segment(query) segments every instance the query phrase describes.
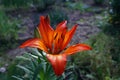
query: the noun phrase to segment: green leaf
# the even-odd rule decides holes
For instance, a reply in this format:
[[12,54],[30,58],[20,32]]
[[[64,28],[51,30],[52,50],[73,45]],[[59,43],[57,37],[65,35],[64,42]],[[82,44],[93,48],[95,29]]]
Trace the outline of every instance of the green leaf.
[[33,79],[31,80],[36,80],[37,76],[39,73],[42,67],[42,64],[39,64],[37,68],[35,70],[33,75]]
[[14,78],[18,80],[25,80],[21,78],[16,76],[11,76]]
[[34,33],[34,37],[37,38],[41,38],[41,36],[39,32],[38,28],[35,28]]
[[27,68],[23,66],[19,65],[17,65],[17,67],[23,70],[27,73],[32,73],[32,71],[31,71]]

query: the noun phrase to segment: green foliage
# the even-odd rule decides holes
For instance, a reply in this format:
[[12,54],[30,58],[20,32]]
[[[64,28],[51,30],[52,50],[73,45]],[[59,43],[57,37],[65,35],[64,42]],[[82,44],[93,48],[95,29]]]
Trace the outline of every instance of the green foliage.
[[44,1],[45,0],[33,0],[33,3],[35,7],[36,7],[38,11],[42,11],[46,9],[46,5]]
[[112,60],[118,63],[120,62],[120,42],[119,38],[117,38],[107,35],[103,33],[101,33],[92,39],[90,41],[93,48],[97,50],[96,51],[99,53],[100,51],[100,53],[109,54],[112,58]]
[[113,58],[113,60],[117,61],[117,63],[120,63],[120,39],[118,38],[114,38],[112,45],[112,49],[111,47],[110,52]]
[[63,80],[81,80],[82,79],[81,76],[81,72],[80,74],[79,70],[78,66],[77,66],[69,60],[67,65],[66,68],[66,69],[63,76],[64,77]]
[[88,79],[97,80],[104,80],[106,76],[107,77],[110,77],[110,71],[111,67],[112,63],[111,65],[112,62],[111,57],[108,55],[100,53],[101,54],[93,54],[79,53],[79,55],[73,57],[78,58],[74,61],[76,65],[77,67],[78,65],[78,70],[80,74],[81,72],[81,76],[84,76],[82,78],[85,80],[90,80]]
[[[116,79],[120,78],[119,76],[120,72],[120,63],[117,63],[120,58],[119,52],[120,52],[119,46],[116,42],[117,45],[116,46],[114,41],[117,41],[112,37],[110,37],[102,33],[101,33],[96,36],[95,36],[88,41],[87,43],[91,45],[93,49],[93,50],[85,52],[79,53],[75,55],[72,56],[72,60],[76,67],[78,67],[79,74],[80,72],[83,79],[84,80],[90,80],[88,79],[95,80],[118,80]],[[112,52],[113,51],[115,52]]]
[[119,25],[116,25],[107,23],[107,24],[104,25],[104,27],[102,27],[103,32],[107,34],[108,35],[118,38],[118,37],[120,34],[120,29]]
[[7,77],[7,80],[17,80],[11,76],[15,75],[14,76],[16,75],[16,77],[18,73],[19,75],[19,77],[23,75],[24,74],[26,73],[22,70],[16,67],[17,64],[19,63],[19,64],[23,64],[22,60],[21,63],[20,61],[16,59],[16,60],[9,65],[8,70],[6,75],[7,75],[6,79]]
[[120,0],[110,0],[110,5],[111,7],[109,11],[110,15],[109,22],[114,25],[118,25],[119,28],[120,22],[120,7],[119,9],[120,5]]
[[55,0],[42,0],[46,3],[46,7],[47,6],[51,5],[55,3]]
[[55,3],[55,0],[2,0],[2,3],[5,8],[10,8],[17,9],[22,8],[31,7],[32,4],[35,8],[37,8],[38,11],[41,11],[46,9],[46,7],[51,5]]
[[12,48],[12,46],[15,46],[13,44],[16,39],[17,39],[18,35],[17,36],[18,28],[18,20],[11,20],[7,17],[3,11],[0,11],[0,44],[2,47],[1,46],[0,51],[10,48]]
[[55,0],[33,0],[33,3],[35,7],[36,7],[38,11],[42,11],[46,9],[49,5],[51,5],[55,3]]
[[94,3],[98,5],[100,5],[104,3],[104,0],[94,0]]
[[79,79],[78,75],[80,75],[76,73],[77,69],[78,68],[73,67],[75,66],[70,63],[65,72],[63,75],[58,77],[55,75],[51,65],[47,60],[44,54],[42,54],[44,53],[40,51],[40,52],[36,49],[32,49],[32,52],[30,53],[25,53],[25,54],[21,56],[17,56],[14,62],[9,66],[7,74],[7,79],[10,80],[75,80]]
[[51,66],[48,62],[46,58],[40,50],[41,53],[39,53],[37,49],[32,49],[32,53],[27,53],[22,56],[18,56],[15,61],[15,64],[11,65],[8,70],[9,70],[8,73],[8,80],[56,80],[57,77],[55,76]]
[[51,22],[52,27],[55,28],[56,25],[61,22],[65,20],[68,20],[68,18],[65,12],[62,10],[56,8],[55,10],[50,12],[49,15]]
[[109,35],[117,37],[120,35],[120,25],[119,27],[120,23],[120,7],[119,9],[120,5],[120,0],[110,0],[110,7],[108,19],[108,23],[103,27],[103,31]]
[[87,6],[89,5],[82,3],[84,2],[79,1],[75,3],[71,2],[66,2],[66,6],[71,9],[71,8],[76,10],[80,10],[82,12],[89,11],[90,7],[91,6]]
[[3,3],[4,7],[10,8],[8,7],[15,8],[20,8],[30,5],[31,2],[32,4],[32,0],[2,0],[2,5]]
[[16,39],[17,38],[17,34],[16,34],[18,30],[17,23],[17,21],[16,20],[12,21],[10,21],[10,20],[5,14],[3,11],[0,11],[0,30],[1,34],[0,35],[0,39],[5,39],[6,40],[10,39],[14,37]]

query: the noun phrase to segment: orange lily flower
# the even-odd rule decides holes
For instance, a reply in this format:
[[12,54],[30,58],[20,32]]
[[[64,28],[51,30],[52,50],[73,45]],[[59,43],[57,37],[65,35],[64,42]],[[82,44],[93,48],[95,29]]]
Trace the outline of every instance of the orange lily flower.
[[66,49],[67,44],[69,43],[77,27],[77,25],[76,25],[70,30],[68,30],[66,25],[67,23],[67,21],[64,21],[58,24],[55,30],[50,26],[50,22],[48,17],[41,16],[40,19],[40,24],[38,26],[38,30],[41,37],[42,38],[35,38],[28,40],[21,45],[20,48],[28,47],[32,47],[37,48],[41,50],[42,50],[47,53],[46,56],[49,61],[51,64],[56,75],[58,76],[62,74],[64,72],[67,61],[67,56],[68,56],[75,53],[80,51],[91,50],[91,47],[85,44],[79,44],[73,45],[69,47]]

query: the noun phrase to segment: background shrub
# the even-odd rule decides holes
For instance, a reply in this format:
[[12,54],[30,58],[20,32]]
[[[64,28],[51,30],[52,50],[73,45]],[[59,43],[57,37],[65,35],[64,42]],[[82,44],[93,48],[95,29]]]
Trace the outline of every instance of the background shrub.
[[33,6],[39,11],[45,10],[46,8],[47,7],[55,3],[55,0],[2,0],[1,2],[4,7],[10,9],[8,8],[15,9],[24,8],[28,7],[32,7]]
[[2,5],[3,3],[4,7],[11,8],[9,7],[14,8],[20,8],[28,6],[32,3],[32,0],[2,0]]
[[43,11],[44,10],[49,6],[54,4],[55,2],[55,0],[33,0],[33,3],[35,7],[36,7],[38,11]]
[[62,21],[67,20],[68,20],[68,18],[65,12],[64,11],[57,8],[53,11],[49,12],[49,15],[51,22],[52,27],[55,28],[56,25]]
[[33,3],[37,10],[40,11],[47,9],[46,8],[46,4],[44,0],[33,0]]
[[95,36],[87,41],[86,43],[91,45],[93,49],[94,50],[89,51],[76,54],[72,56],[72,60],[75,66],[79,72],[82,77],[83,80],[108,80],[106,79],[111,80],[120,80],[117,78],[120,78],[119,76],[120,72],[120,67],[119,69],[120,65],[119,62],[118,62],[120,58],[119,54],[120,50],[119,44],[116,45],[115,43],[116,43],[114,38],[103,33],[101,33],[96,36]]
[[9,49],[13,47],[14,46],[13,43],[15,44],[15,40],[17,40],[18,36],[17,32],[18,32],[19,29],[18,26],[19,21],[15,20],[10,20],[3,11],[0,11],[0,42],[1,48],[0,46],[0,51],[6,51],[4,50]]
[[94,3],[98,5],[100,5],[104,3],[104,0],[94,0]]
[[57,80],[57,78],[54,73],[52,67],[48,62],[46,58],[43,54],[44,53],[40,53],[41,51],[40,52],[36,49],[32,49],[32,52],[30,53],[25,53],[25,54],[21,56],[17,56],[17,57],[13,63],[13,64],[10,65],[8,71],[7,76],[8,74],[8,80]]
[[104,29],[103,29],[105,33],[106,33],[112,36],[119,36],[120,34],[120,25],[119,27],[120,23],[120,7],[119,9],[120,5],[120,0],[110,0],[110,4],[109,15],[108,23],[105,28],[104,26]]

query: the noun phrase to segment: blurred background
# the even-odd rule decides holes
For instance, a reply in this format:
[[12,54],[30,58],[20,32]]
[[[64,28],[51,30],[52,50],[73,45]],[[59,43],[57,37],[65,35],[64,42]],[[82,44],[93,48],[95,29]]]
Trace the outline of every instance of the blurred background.
[[[25,60],[27,54],[25,53],[31,53],[31,48],[20,49],[19,47],[21,43],[22,43],[28,39],[33,38],[35,33],[34,28],[35,30],[37,26],[40,21],[39,22],[39,17],[43,15],[45,16],[48,15],[50,19],[51,23],[51,26],[55,29],[56,25],[60,22],[64,20],[68,21],[67,27],[68,26],[69,30],[73,25],[78,24],[78,27],[76,31],[74,36],[69,45],[75,44],[78,43],[86,43],[92,46],[93,50],[86,52],[79,53],[72,56],[70,62],[67,67],[64,78],[61,78],[61,80],[120,80],[120,0],[0,0],[0,80],[35,80],[33,79],[29,79],[34,75],[32,74],[26,73],[26,68],[23,68],[25,64],[29,63]],[[21,71],[21,67],[19,65],[19,69],[15,66],[20,64],[22,64],[22,70],[24,71]],[[23,58],[16,58],[19,56],[25,56],[23,60]],[[56,80],[60,80],[56,78],[55,79]],[[44,79],[39,79],[42,80],[46,80]],[[19,77],[15,76],[19,75]],[[50,80],[54,80],[54,79],[50,79]],[[31,62],[29,65],[30,66]]]

